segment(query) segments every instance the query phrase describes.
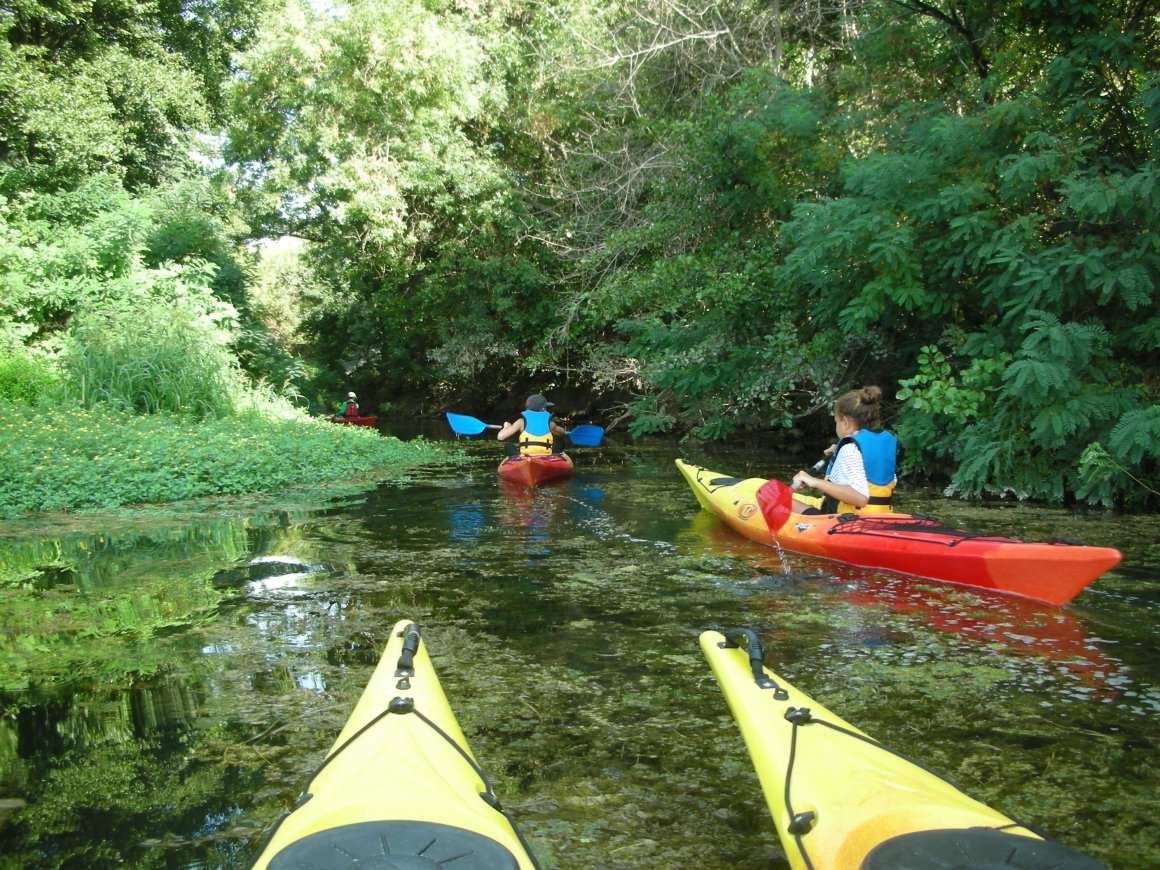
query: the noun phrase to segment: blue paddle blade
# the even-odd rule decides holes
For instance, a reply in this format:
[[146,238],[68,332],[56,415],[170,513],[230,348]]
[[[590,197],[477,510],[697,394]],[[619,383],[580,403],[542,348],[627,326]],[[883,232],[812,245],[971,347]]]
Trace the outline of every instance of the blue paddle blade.
[[604,428],[594,425],[580,425],[566,433],[574,445],[581,446],[598,446],[602,439],[604,432]]
[[456,434],[463,435],[475,435],[480,433],[489,428],[500,428],[497,426],[487,424],[480,420],[473,417],[446,412],[446,417],[452,429]]

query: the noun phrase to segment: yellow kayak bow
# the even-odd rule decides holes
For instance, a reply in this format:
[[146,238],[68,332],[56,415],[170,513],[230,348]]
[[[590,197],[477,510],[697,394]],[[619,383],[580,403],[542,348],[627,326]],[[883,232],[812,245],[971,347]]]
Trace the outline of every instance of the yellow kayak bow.
[[279,822],[252,867],[276,870],[363,867],[388,868],[453,867],[457,870],[535,870],[539,867],[519,832],[505,814],[470,749],[445,696],[414,622],[397,622],[381,660],[342,732],[303,792],[296,808]]
[[750,629],[707,630],[700,635],[701,646],[744,738],[789,864],[796,870],[1037,870],[1099,870],[1099,863],[1039,834],[970,797],[941,776],[870,738],[763,666],[761,642]]

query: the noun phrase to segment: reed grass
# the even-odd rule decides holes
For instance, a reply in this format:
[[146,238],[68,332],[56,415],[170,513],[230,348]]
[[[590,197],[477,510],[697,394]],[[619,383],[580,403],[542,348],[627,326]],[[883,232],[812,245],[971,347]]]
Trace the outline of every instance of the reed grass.
[[244,405],[249,383],[222,335],[205,317],[179,304],[166,309],[156,305],[141,305],[125,310],[89,315],[74,326],[63,361],[65,373],[60,403],[92,409],[102,405],[123,412],[180,414],[198,418],[223,417],[235,413]]

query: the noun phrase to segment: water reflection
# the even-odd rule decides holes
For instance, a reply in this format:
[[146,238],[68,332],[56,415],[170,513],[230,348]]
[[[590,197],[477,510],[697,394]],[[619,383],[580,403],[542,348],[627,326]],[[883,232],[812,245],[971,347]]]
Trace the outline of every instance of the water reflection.
[[537,487],[528,487],[505,480],[497,480],[500,499],[497,505],[500,523],[504,529],[515,532],[514,539],[522,545],[527,556],[546,556],[551,554],[551,532],[553,521],[560,503],[559,491],[569,486],[570,481],[563,480]]
[[456,502],[448,503],[447,508],[449,527],[449,537],[451,541],[468,545],[478,543],[484,534],[485,528],[485,514],[483,501],[473,501],[468,503]]
[[[1019,511],[1023,525],[1084,526],[1071,535],[1123,548],[1125,565],[1062,610],[792,555],[784,566],[775,552],[734,534],[696,506],[666,454],[603,461],[594,450],[569,482],[533,490],[500,488],[490,456],[479,468],[399,488],[386,486],[322,509],[206,517],[201,521],[89,533],[0,535],[0,849],[12,866],[238,867],[254,853],[264,827],[289,805],[334,738],[377,661],[385,633],[399,617],[419,620],[453,706],[482,763],[548,868],[784,867],[744,750],[695,645],[698,632],[711,623],[750,624],[760,632],[772,664],[860,727],[957,778],[976,795],[1022,816],[1114,866],[1160,866],[1160,845],[1144,837],[1160,776],[1145,758],[1160,738],[1157,650],[1160,575],[1139,517],[1096,525],[1060,512]],[[933,513],[974,528],[1000,515],[930,498]],[[716,467],[769,471],[760,455],[710,461]],[[1091,797],[1114,791],[1112,804]]]

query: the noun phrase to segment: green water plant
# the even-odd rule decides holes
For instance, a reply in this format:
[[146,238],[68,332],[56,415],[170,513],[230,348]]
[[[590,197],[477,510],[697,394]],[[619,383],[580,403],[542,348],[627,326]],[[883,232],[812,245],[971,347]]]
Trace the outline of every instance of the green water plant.
[[451,453],[433,443],[420,440],[406,442],[380,435],[374,430],[338,426],[307,418],[273,419],[256,412],[244,412],[231,418],[198,420],[166,413],[148,415],[120,414],[101,405],[92,409],[49,409],[36,414],[0,401],[0,518],[29,512],[64,511],[177,501],[202,497],[272,491],[294,484],[376,477],[385,468],[397,469],[450,461]]

